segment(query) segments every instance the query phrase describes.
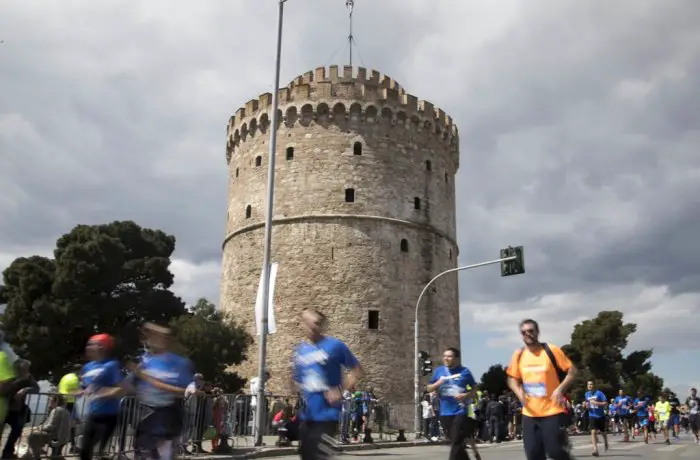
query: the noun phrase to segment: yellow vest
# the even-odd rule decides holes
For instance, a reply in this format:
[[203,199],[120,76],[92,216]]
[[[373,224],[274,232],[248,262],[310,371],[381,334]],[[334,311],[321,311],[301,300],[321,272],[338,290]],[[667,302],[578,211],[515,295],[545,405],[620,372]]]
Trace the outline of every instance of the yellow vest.
[[[0,351],[0,382],[6,382],[11,380],[15,378],[15,374],[14,369],[7,354],[4,352]],[[4,397],[0,399],[0,420],[4,420],[7,414],[8,406],[8,398]]]

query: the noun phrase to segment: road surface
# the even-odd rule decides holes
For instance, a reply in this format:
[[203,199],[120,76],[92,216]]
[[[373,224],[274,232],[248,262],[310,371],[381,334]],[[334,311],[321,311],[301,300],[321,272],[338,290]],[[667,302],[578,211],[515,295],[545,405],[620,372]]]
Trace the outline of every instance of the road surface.
[[[604,452],[602,444],[599,444],[600,458],[609,457],[613,459],[632,458],[639,460],[671,460],[700,459],[700,446],[695,445],[693,436],[683,435],[680,441],[673,441],[671,446],[664,445],[660,436],[656,441],[652,441],[647,445],[638,439],[628,443],[619,442],[619,437],[610,437],[610,448],[608,452]],[[337,456],[334,460],[446,460],[448,453],[446,446],[421,446],[415,447],[384,449],[365,451],[350,452]],[[483,460],[526,460],[521,442],[505,442],[500,444],[478,446]],[[573,455],[575,459],[586,458],[591,458],[592,447],[589,436],[577,436],[571,438]],[[280,457],[285,460],[298,459],[298,456]]]

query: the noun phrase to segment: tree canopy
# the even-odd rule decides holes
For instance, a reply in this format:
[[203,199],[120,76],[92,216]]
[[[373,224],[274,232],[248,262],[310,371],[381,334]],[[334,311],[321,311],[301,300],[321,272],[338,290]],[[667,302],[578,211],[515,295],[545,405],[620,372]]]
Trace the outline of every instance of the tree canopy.
[[[187,312],[184,302],[170,290],[175,278],[170,270],[171,257],[175,249],[175,237],[158,230],[143,228],[131,221],[116,221],[105,225],[79,225],[58,239],[53,259],[37,256],[16,258],[2,273],[3,284],[0,288],[0,302],[6,304],[3,320],[8,340],[22,356],[31,360],[34,377],[55,383],[68,369],[83,361],[84,348],[88,338],[97,332],[113,334],[117,339],[117,355],[136,354],[140,348],[139,327],[145,320],[165,324],[172,323],[184,336],[183,342],[197,367],[204,366],[211,378],[216,377],[219,368],[208,363],[219,353],[216,342],[229,344],[226,349],[230,357],[221,358],[224,363],[239,362],[248,342],[240,329],[225,330],[212,304]],[[213,310],[216,320],[205,326],[201,322],[206,309]]]
[[489,392],[489,394],[501,395],[507,393],[509,390],[507,382],[507,377],[506,370],[502,364],[496,364],[489,367],[489,369],[481,376],[481,389]]
[[240,388],[244,382],[236,373],[230,371],[230,367],[239,363],[244,359],[247,348],[252,342],[252,338],[243,329],[224,320],[223,315],[216,309],[215,305],[201,297],[189,310],[186,314],[172,320],[171,325],[182,347],[182,353],[190,358],[196,365],[197,372],[202,373],[205,379],[209,380],[227,392],[234,392]]
[[562,348],[580,371],[575,381],[571,392],[575,399],[582,399],[586,390],[586,381],[591,380],[595,381],[599,389],[611,395],[615,393],[621,388],[629,394],[635,394],[639,391],[655,398],[663,389],[663,379],[652,373],[650,360],[653,350],[638,350],[623,354],[637,327],[635,323],[624,323],[622,313],[618,311],[600,311],[596,317],[575,325],[570,343]]

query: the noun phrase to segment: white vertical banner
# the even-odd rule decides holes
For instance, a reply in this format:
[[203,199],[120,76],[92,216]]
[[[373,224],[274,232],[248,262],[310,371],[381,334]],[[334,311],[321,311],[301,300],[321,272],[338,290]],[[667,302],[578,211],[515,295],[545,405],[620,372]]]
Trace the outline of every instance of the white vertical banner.
[[[269,291],[268,304],[268,333],[272,334],[276,332],[276,327],[273,304],[275,283],[277,274],[278,264],[277,262],[273,262],[270,266]],[[263,296],[263,277],[261,272],[261,276],[257,293],[255,308],[256,326],[257,335],[260,336],[262,328]]]

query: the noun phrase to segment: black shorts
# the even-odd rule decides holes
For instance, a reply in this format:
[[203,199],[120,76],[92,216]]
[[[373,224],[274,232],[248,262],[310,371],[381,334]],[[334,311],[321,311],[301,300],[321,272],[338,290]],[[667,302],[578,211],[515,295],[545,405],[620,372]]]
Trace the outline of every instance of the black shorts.
[[606,417],[589,417],[589,430],[596,430],[602,432],[608,431],[607,430],[607,421]]
[[700,431],[700,414],[692,414],[690,415],[689,416],[689,424],[690,428],[694,431]]

